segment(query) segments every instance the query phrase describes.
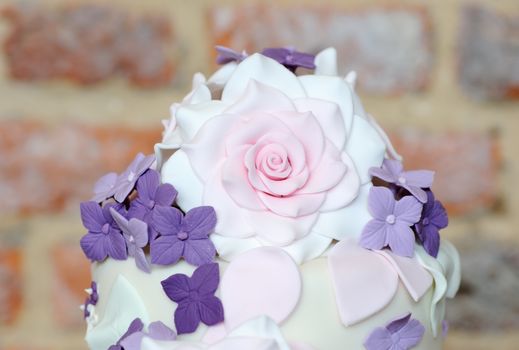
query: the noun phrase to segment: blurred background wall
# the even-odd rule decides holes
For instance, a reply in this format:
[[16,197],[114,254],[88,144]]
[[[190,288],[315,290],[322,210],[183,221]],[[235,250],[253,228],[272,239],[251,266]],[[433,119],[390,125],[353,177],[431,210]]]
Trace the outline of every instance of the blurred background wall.
[[519,2],[515,0],[487,1],[469,0],[403,1],[381,0],[274,1],[146,0],[78,1],[55,0],[15,2],[2,0],[0,26],[0,166],[0,349],[83,349],[84,324],[78,306],[83,302],[89,281],[89,265],[79,249],[78,240],[84,232],[79,219],[78,201],[88,199],[95,179],[109,171],[121,171],[138,150],[149,154],[161,135],[161,119],[167,118],[169,105],[189,91],[193,72],[209,73],[215,69],[213,45],[221,44],[251,52],[270,46],[293,45],[303,51],[315,52],[332,44],[337,47],[342,74],[353,68],[359,73],[359,91],[365,106],[390,133],[398,150],[405,156],[407,168],[437,169],[435,191],[448,207],[452,225],[442,233],[461,249],[464,275],[459,297],[449,305],[448,316],[452,328],[446,349],[517,349],[519,345],[519,187],[519,100]]

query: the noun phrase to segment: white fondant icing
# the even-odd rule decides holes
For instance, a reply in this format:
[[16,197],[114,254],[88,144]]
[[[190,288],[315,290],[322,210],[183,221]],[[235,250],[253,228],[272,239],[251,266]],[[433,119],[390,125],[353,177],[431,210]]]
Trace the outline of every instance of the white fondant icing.
[[[113,285],[109,293],[105,290],[99,291],[99,301],[98,308],[103,308],[103,312],[98,315],[100,321],[96,324],[89,325],[86,336],[86,340],[91,349],[106,349],[117,342],[122,335],[127,331],[129,325],[135,318],[139,318],[145,323],[149,322],[147,310],[142,301],[141,297],[132,284],[122,275],[118,274],[109,281],[103,279],[102,285]],[[108,298],[104,304],[103,298]]]
[[330,47],[323,50],[317,54],[315,58],[314,63],[316,67],[314,73],[316,75],[324,75],[335,76],[338,74],[337,65],[337,53],[335,48]]

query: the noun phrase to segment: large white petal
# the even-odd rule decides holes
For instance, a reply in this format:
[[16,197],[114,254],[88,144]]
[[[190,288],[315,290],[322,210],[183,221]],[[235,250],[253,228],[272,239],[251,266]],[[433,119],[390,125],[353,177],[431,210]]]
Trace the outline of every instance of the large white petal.
[[447,280],[447,284],[446,297],[450,298],[454,298],[459,288],[461,280],[461,274],[460,259],[459,254],[457,250],[452,243],[444,239],[442,239],[437,259],[442,266]]
[[238,65],[236,62],[231,62],[227,64],[226,64],[219,69],[209,77],[208,82],[208,83],[212,84],[221,85],[225,85],[228,81],[231,76],[236,69]]
[[252,79],[256,80],[264,84],[275,88],[279,90],[289,97],[294,98],[302,97],[306,96],[305,91],[294,74],[274,60],[257,53],[248,57],[240,63],[229,79],[222,93],[222,101],[227,102],[234,102],[242,96],[247,86]]
[[320,213],[317,221],[312,230],[314,232],[324,236],[339,240],[349,237],[357,239],[360,235],[366,223],[369,222],[372,218],[368,210],[368,197],[369,191],[372,186],[370,182],[360,187],[359,193],[356,199],[346,207],[333,211]]
[[185,211],[187,211],[195,207],[202,205],[203,189],[203,183],[198,178],[191,166],[190,162],[186,154],[183,150],[177,150],[162,166],[161,176],[162,178],[162,182],[172,184],[178,192],[176,203]]
[[342,78],[335,76],[313,75],[306,75],[298,77],[299,79],[309,97],[319,99],[336,103],[340,107],[347,135],[349,135],[351,130],[353,117],[353,107],[352,92],[349,86]]
[[228,106],[224,102],[213,100],[215,101],[207,101],[195,104],[182,105],[178,106],[175,116],[177,124],[177,128],[180,128],[184,140],[188,142],[193,139],[193,138],[201,127],[205,124],[205,122],[214,117],[221,114]]
[[314,73],[316,75],[324,75],[335,76],[338,74],[337,65],[337,53],[335,48],[330,47],[323,50],[316,55],[314,62],[316,67]]
[[355,115],[353,122],[353,126],[352,131],[346,145],[346,151],[352,159],[359,175],[362,185],[372,180],[369,174],[369,169],[372,167],[380,167],[383,161],[386,149],[385,143],[381,138],[377,131],[370,125],[370,123],[361,117]]

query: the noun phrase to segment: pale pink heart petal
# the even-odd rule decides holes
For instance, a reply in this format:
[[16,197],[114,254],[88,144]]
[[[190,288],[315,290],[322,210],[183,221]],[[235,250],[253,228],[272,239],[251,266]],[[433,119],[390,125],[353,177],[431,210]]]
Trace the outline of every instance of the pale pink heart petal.
[[222,185],[220,164],[218,165],[213,173],[209,176],[209,180],[204,188],[203,203],[205,205],[213,206],[216,212],[217,218],[217,223],[215,228],[215,232],[224,236],[244,238],[254,235],[254,231],[247,219],[247,211],[238,206],[229,196]]
[[311,99],[298,99],[294,100],[294,104],[299,112],[311,112],[320,124],[325,133],[326,137],[334,144],[336,148],[342,150],[344,147],[346,140],[346,131],[339,106],[335,103],[323,100],[309,98]]
[[328,261],[340,319],[345,326],[350,326],[371,316],[386,307],[392,300],[398,288],[398,274],[390,263],[384,258],[378,254],[360,247],[352,240],[344,240],[337,243],[335,247],[329,252]]
[[319,193],[295,195],[283,197],[272,196],[259,191],[257,194],[263,203],[269,210],[278,215],[295,218],[316,213],[326,198],[326,193]]
[[260,111],[264,112],[275,111],[295,111],[296,109],[292,101],[284,94],[280,91],[256,80],[250,80],[244,93],[238,101],[227,109],[226,112],[234,114],[245,114],[251,112],[256,112]]
[[402,282],[407,289],[412,298],[417,302],[422,298],[432,285],[433,280],[431,274],[424,269],[417,259],[416,257],[410,258],[400,256],[395,254],[388,250],[374,251],[381,255],[390,262],[398,273]]
[[318,213],[296,218],[283,217],[268,211],[251,211],[247,212],[249,219],[247,222],[253,227],[257,237],[272,245],[285,246],[291,243],[295,240],[303,237],[310,233],[310,231],[317,219]]
[[220,286],[221,298],[225,312],[225,325],[228,332],[248,320],[260,316],[266,315],[279,324],[289,316],[296,306],[299,300],[301,291],[301,279],[298,267],[286,252],[277,247],[264,247],[251,250],[236,257],[228,266],[222,278]]

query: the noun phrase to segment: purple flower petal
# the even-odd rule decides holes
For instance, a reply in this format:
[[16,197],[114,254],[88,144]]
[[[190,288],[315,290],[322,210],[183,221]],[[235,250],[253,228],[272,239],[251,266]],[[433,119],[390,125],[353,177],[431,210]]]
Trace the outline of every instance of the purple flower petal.
[[374,329],[363,344],[367,350],[407,350],[412,348],[419,344],[421,341],[425,332],[425,329],[418,320],[412,319],[410,318],[410,314],[388,323],[385,327],[379,327]]
[[213,294],[217,290],[219,282],[220,276],[219,267],[217,263],[210,263],[199,267],[195,270],[190,280],[190,284],[191,288],[199,291],[199,293],[203,295],[208,294]]
[[199,306],[200,318],[203,323],[210,326],[222,322],[224,319],[224,312],[222,303],[216,296],[211,295],[201,300],[200,301]]
[[422,211],[422,204],[415,199],[414,197],[410,196],[405,196],[396,202],[393,213],[397,217],[399,221],[403,221],[409,226],[413,225],[419,221]]
[[103,261],[107,256],[107,252],[105,249],[105,241],[108,237],[103,234],[93,233],[88,233],[82,237],[80,241],[80,245],[83,251],[87,258],[93,261]]
[[118,176],[115,186],[115,192],[114,197],[116,201],[122,203],[134,188],[136,183],[140,176],[150,168],[155,161],[155,156],[151,155],[145,156],[141,153],[139,153],[125,171]]
[[178,193],[174,187],[170,184],[163,184],[158,187],[156,192],[155,195],[155,201],[156,205],[167,206],[171,206],[175,200]]
[[410,349],[414,347],[419,344],[422,339],[425,332],[425,329],[423,325],[421,325],[419,321],[414,319],[412,319],[397,332],[398,336],[398,345],[403,349]]
[[438,230],[438,228],[433,225],[424,226],[418,236],[423,245],[426,252],[433,257],[437,257],[439,251],[440,241],[440,236]]
[[122,235],[118,232],[113,232],[108,235],[109,239],[105,239],[105,247],[106,251],[110,257],[116,260],[124,260],[128,257],[127,253],[126,244],[124,239]]
[[375,250],[379,250],[383,248],[386,244],[387,230],[386,223],[387,222],[375,219],[367,223],[363,229],[359,243],[363,248]]
[[409,191],[416,199],[422,203],[426,203],[427,201],[427,195],[425,190],[421,188],[416,186],[413,186],[406,184],[402,186]]
[[393,341],[391,337],[391,333],[387,329],[383,328],[376,328],[368,337],[364,343],[364,347],[368,350],[387,350],[392,349]]
[[[138,219],[146,222],[149,214],[150,213],[150,209],[145,206],[139,199],[136,199],[131,202],[127,215],[128,218],[136,218]],[[150,224],[149,222],[146,223]]]
[[181,257],[183,255],[185,243],[177,238],[175,235],[167,235],[165,236],[161,236],[152,241],[150,246],[150,250],[151,260],[152,264],[163,265],[170,265],[176,263]]
[[296,51],[292,48],[266,48],[260,53],[275,60],[286,67],[292,70],[292,71],[299,67],[310,69],[315,69],[315,55]]
[[422,188],[428,188],[432,186],[434,179],[434,172],[429,170],[415,170],[411,171],[404,171],[403,175],[407,181],[405,182],[411,186],[414,186]]
[[435,200],[433,206],[433,207],[428,216],[430,223],[440,229],[444,228],[448,226],[448,216],[446,211],[444,207],[441,202]]
[[94,191],[94,195],[91,201],[101,202],[113,196],[115,191],[115,186],[117,178],[117,175],[114,171],[103,176],[95,183],[93,193]]
[[407,313],[407,314],[400,318],[396,319],[392,321],[386,325],[386,329],[391,333],[393,334],[395,333],[404,327],[409,321],[411,317],[411,313]]
[[182,212],[176,208],[170,207],[156,207],[152,215],[153,227],[162,235],[175,235],[181,231],[182,227]]
[[183,274],[174,274],[161,282],[164,291],[169,298],[176,303],[180,303],[187,299],[190,295],[190,290],[191,290],[189,277]]
[[247,56],[245,53],[241,53],[226,47],[222,46],[216,46],[216,49],[218,53],[218,55],[216,59],[217,64],[221,65],[226,64],[232,62],[240,62],[246,58]]
[[209,206],[202,206],[194,208],[187,212],[183,220],[182,225],[182,230],[189,233],[189,239],[200,239],[207,238],[213,231],[216,225],[216,214],[214,208]]
[[151,323],[148,328],[148,336],[152,338],[152,339],[164,341],[171,341],[176,339],[176,333],[160,321],[156,321]]
[[214,245],[211,240],[207,239],[197,239],[199,240],[190,239],[186,240],[183,253],[184,258],[188,263],[192,265],[199,266],[210,263],[213,261],[216,254],[216,250]]
[[413,232],[410,227],[404,223],[396,221],[396,223],[388,228],[387,239],[388,245],[393,253],[401,256],[408,257],[414,257],[414,249],[415,237]]
[[399,177],[403,170],[403,166],[401,162],[396,160],[384,159],[383,163],[381,168],[372,167],[369,171],[370,175],[374,176],[383,180],[390,183],[396,183]]
[[140,248],[136,248],[134,253],[133,255],[135,259],[136,263],[136,266],[143,271],[149,273],[151,272],[151,268],[143,250]]
[[91,201],[86,202],[82,202],[80,205],[80,209],[81,217],[84,227],[88,229],[89,231],[94,232],[100,233],[104,224],[106,223],[102,208],[101,208],[97,202]]
[[369,195],[368,208],[373,217],[377,219],[385,221],[388,215],[393,213],[395,204],[394,194],[388,188],[382,187],[371,187]]
[[137,181],[137,189],[139,198],[144,201],[149,201],[154,200],[156,191],[160,184],[160,176],[158,172],[152,169],[150,169],[143,174]]
[[198,305],[198,303],[192,302],[180,303],[174,313],[174,320],[177,332],[179,335],[194,332],[197,328],[201,320]]

